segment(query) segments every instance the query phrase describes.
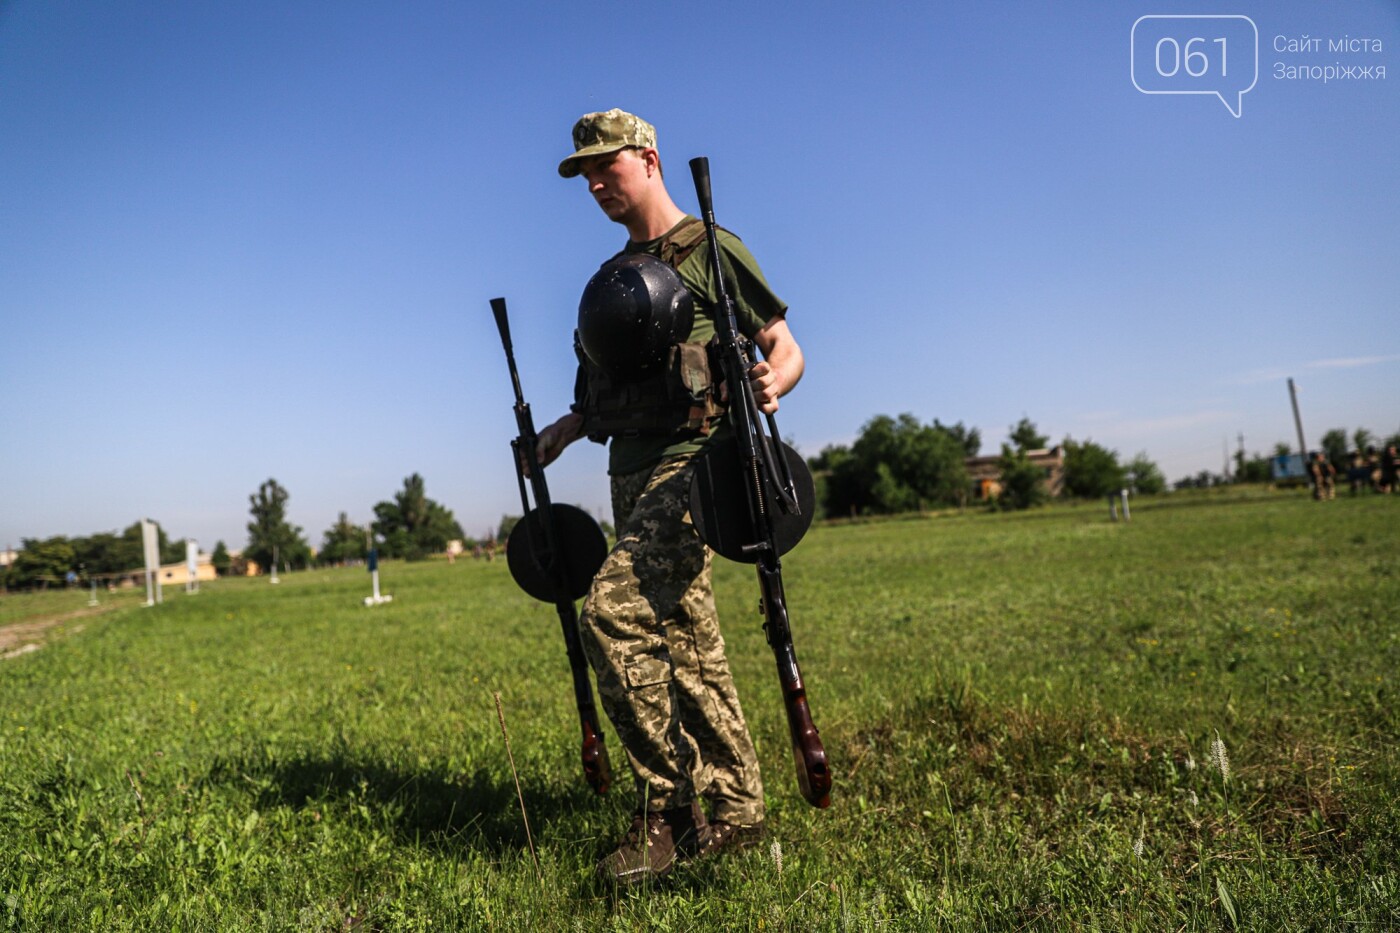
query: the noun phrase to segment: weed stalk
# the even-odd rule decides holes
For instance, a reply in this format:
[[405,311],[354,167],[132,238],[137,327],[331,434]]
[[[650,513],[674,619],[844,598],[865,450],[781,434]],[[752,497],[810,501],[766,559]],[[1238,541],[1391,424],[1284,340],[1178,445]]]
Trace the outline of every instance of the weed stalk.
[[506,724],[501,697],[499,691],[493,691],[499,721],[505,744],[520,807],[529,850],[536,869],[537,876],[542,882],[542,872],[533,842],[516,766]]

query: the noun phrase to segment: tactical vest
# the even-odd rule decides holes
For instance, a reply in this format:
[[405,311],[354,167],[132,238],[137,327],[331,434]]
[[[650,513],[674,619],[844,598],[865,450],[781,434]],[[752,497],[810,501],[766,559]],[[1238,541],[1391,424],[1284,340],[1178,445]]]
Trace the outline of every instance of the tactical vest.
[[[670,348],[664,367],[655,374],[630,383],[614,379],[587,359],[575,331],[575,351],[580,364],[573,409],[584,416],[583,433],[592,441],[603,443],[610,437],[650,435],[696,437],[709,435],[727,408],[720,403],[718,381],[711,375],[721,370],[711,359],[715,343],[677,343]],[[703,222],[692,217],[667,235],[660,244],[660,258],[675,270],[706,240]]]

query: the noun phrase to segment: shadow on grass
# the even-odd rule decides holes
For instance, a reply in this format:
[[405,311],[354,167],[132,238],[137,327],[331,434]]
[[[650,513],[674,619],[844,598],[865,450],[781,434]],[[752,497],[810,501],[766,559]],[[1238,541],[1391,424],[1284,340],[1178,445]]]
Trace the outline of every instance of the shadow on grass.
[[[255,787],[258,808],[279,807],[313,811],[367,808],[367,818],[384,826],[398,842],[450,851],[474,850],[487,854],[526,851],[527,841],[514,784],[509,776],[478,769],[470,775],[401,767],[392,763],[369,761],[337,755],[305,756],[279,761],[220,761],[211,768],[207,780],[214,784],[250,783]],[[522,785],[521,790],[537,845],[542,832],[557,820],[573,815],[592,799],[584,790],[566,791]]]
[[[509,775],[479,769],[469,774],[409,768],[337,754],[317,756],[301,756],[280,761],[231,759],[216,762],[204,780],[214,785],[249,787],[258,809],[286,808],[300,812],[338,813],[343,820],[366,819],[390,833],[396,844],[429,848],[450,856],[474,852],[493,858],[526,854],[527,842],[514,783]],[[580,784],[576,789],[520,787],[537,850],[560,842],[559,837],[576,837],[581,814],[598,808],[597,798]],[[724,866],[709,862],[685,865],[666,877],[635,887],[622,887],[597,878],[591,870],[570,884],[576,898],[604,898],[615,907],[659,891],[690,898],[712,890],[725,873]],[[586,865],[603,856],[617,839],[611,834],[589,841],[574,838],[565,845],[583,846]]]

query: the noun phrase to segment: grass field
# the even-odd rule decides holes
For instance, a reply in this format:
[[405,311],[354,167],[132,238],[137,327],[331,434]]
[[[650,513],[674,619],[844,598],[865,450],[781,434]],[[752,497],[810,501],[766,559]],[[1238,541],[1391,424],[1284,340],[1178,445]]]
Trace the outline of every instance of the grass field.
[[[501,562],[385,564],[381,578],[394,603],[367,610],[364,570],[328,570],[207,584],[197,597],[169,591],[163,607],[123,606],[51,632],[46,647],[0,663],[0,930],[357,930],[1387,929],[1400,927],[1400,751],[1394,673],[1400,666],[1400,497],[1364,497],[1321,504],[1277,494],[1170,498],[1135,505],[1132,524],[1109,523],[1104,507],[1058,507],[1025,514],[947,516],[817,528],[784,562],[798,650],[837,781],[830,810],[814,811],[797,796],[780,701],[748,567],[717,566],[716,583],[731,659],[764,768],[773,841],[742,856],[692,867],[653,889],[617,893],[593,881],[592,866],[625,825],[632,801],[624,786],[598,800],[582,784],[565,657],[553,610],[520,594]],[[80,608],[86,592],[0,598],[0,625]],[[493,699],[501,693],[539,867],[530,854]]]

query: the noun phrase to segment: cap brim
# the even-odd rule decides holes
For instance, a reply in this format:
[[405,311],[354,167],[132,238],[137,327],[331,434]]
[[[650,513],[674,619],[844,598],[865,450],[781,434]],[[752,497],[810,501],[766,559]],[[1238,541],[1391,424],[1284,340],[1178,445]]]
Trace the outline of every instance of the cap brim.
[[577,177],[580,173],[580,163],[586,158],[618,151],[630,147],[625,143],[607,143],[584,147],[562,161],[558,167],[558,172],[561,177],[568,178]]

